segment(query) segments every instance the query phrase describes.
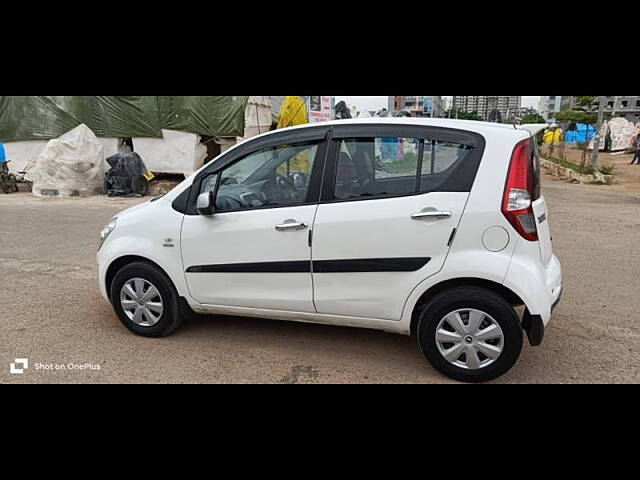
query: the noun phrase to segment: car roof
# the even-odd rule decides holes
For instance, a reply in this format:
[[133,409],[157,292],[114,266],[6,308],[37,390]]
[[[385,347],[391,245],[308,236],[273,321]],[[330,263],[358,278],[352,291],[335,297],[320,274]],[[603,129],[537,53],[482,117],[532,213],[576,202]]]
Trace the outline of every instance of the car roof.
[[376,118],[352,119],[346,119],[300,125],[278,129],[259,135],[260,137],[283,131],[340,125],[380,125],[384,124],[389,125],[424,126],[451,128],[475,132],[487,136],[505,134],[510,135],[506,132],[513,132],[513,136],[520,137],[527,136],[530,134],[510,124],[503,124],[479,121],[438,118],[395,117],[374,117]]

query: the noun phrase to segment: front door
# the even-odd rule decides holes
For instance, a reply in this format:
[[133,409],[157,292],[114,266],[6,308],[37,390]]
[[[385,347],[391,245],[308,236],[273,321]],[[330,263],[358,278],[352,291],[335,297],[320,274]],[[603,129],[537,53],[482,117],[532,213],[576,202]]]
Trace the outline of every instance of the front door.
[[281,144],[259,149],[204,179],[200,185],[200,192],[215,191],[215,213],[211,216],[186,215],[182,231],[182,250],[187,282],[191,296],[201,304],[303,312],[315,312],[312,299],[309,234],[316,213],[318,197],[314,198],[310,186],[319,179],[314,165],[323,159],[321,141],[293,144]]
[[323,186],[323,196],[314,223],[312,256],[315,305],[319,313],[391,320],[399,320],[406,300],[414,288],[424,279],[436,273],[443,267],[454,233],[461,219],[482,152],[475,138],[449,131],[439,135],[437,130],[432,132],[381,130],[371,125],[369,132],[348,132],[341,134],[336,127],[327,166],[329,172],[332,156],[335,172],[324,176],[331,179],[331,184]]

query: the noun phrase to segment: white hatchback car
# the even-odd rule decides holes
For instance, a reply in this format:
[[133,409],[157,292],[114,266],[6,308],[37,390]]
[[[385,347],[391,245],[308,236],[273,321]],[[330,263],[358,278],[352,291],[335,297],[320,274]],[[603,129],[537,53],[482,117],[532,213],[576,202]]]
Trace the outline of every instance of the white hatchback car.
[[[539,345],[562,290],[560,265],[552,250],[547,208],[541,192],[537,143],[533,135],[540,128],[443,119],[384,118],[338,121],[290,128],[259,135],[228,150],[166,195],[120,213],[102,232],[98,257],[100,289],[126,327],[137,334],[152,337],[168,335],[180,325],[181,318],[192,313],[239,315],[377,329],[407,335],[415,333],[422,351],[434,367],[451,378],[470,382],[491,380],[508,371],[520,354],[525,330],[531,345]],[[513,309],[524,305],[522,319]]]

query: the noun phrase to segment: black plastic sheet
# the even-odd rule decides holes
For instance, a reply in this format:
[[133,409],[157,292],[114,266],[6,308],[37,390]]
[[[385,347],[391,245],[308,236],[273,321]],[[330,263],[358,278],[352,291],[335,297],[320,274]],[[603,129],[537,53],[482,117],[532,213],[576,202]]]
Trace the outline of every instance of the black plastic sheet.
[[109,196],[139,196],[141,192],[137,191],[136,184],[147,171],[147,168],[140,155],[134,152],[117,154],[107,158],[106,161],[112,169],[105,173],[105,187]]

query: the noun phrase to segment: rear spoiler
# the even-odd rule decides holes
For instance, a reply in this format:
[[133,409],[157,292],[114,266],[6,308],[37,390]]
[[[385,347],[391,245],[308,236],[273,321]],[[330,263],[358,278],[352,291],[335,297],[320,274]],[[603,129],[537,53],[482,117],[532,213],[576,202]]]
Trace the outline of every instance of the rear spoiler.
[[542,130],[548,128],[548,124],[544,123],[546,124],[530,124],[516,125],[516,129],[521,130],[525,130],[530,132],[532,137],[533,136],[534,136]]

